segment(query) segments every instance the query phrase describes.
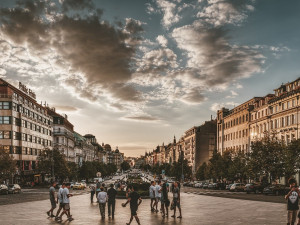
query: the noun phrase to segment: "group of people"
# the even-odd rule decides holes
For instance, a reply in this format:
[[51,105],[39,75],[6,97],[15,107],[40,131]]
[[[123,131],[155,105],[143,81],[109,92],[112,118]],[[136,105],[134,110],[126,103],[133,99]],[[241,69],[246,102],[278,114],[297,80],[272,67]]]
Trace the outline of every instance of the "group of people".
[[[70,213],[70,199],[73,195],[69,193],[70,185],[70,183],[63,183],[59,189],[57,195],[56,199],[55,196],[55,192],[56,182],[52,182],[51,186],[49,190],[49,191],[51,206],[50,210],[46,212],[49,217],[55,217],[55,221],[61,222],[62,220],[62,216],[66,214],[68,221],[70,221],[74,220],[71,214]],[[56,213],[56,215],[54,215],[54,210],[57,206],[57,204],[59,204],[59,208]]]
[[[169,201],[168,192],[172,192],[173,198],[171,205],[171,210],[174,210],[172,217],[176,218],[176,212],[176,208],[178,208],[180,214],[177,218],[182,218],[180,202],[180,185],[177,181],[172,186],[171,191],[167,182],[163,182],[159,181],[158,182],[152,181],[149,189],[149,193],[151,200],[150,206],[152,212],[159,212],[158,209],[159,201],[161,204],[160,210],[163,217],[168,217],[169,213],[170,199]],[[61,222],[64,215],[66,215],[68,221],[74,220],[70,212],[70,199],[73,195],[69,193],[70,183],[63,183],[58,191],[57,196],[55,196],[55,192],[56,182],[52,182],[49,192],[50,197],[51,207],[47,214],[50,217],[55,217],[55,221]],[[114,218],[117,191],[115,189],[113,184],[111,184],[109,189],[107,190],[104,183],[97,182],[95,186],[91,186],[91,203],[95,202],[94,201],[95,194],[99,205],[100,214],[102,219],[105,219],[105,215],[106,203],[108,206],[108,217]],[[139,225],[140,225],[140,221],[137,214],[138,207],[142,202],[141,196],[138,193],[133,185],[128,185],[126,195],[127,201],[121,205],[125,208],[127,204],[130,204],[131,216],[129,221],[126,225],[130,225],[134,218]],[[54,216],[54,211],[57,206],[59,203],[59,208],[56,213]]]
[[152,181],[150,186],[149,189],[149,195],[151,199],[150,206],[152,212],[159,212],[158,209],[159,202],[161,202],[161,206],[160,210],[162,213],[162,217],[168,217],[169,215],[169,211],[170,201],[168,197],[168,192],[172,192],[173,196],[173,200],[171,204],[171,208],[174,212],[174,213],[171,217],[175,218],[176,216],[176,208],[178,208],[180,215],[176,218],[182,218],[181,208],[180,203],[180,189],[179,185],[181,185],[177,182],[173,182],[175,183],[172,185],[171,191],[169,185],[167,182],[156,181],[158,182]]

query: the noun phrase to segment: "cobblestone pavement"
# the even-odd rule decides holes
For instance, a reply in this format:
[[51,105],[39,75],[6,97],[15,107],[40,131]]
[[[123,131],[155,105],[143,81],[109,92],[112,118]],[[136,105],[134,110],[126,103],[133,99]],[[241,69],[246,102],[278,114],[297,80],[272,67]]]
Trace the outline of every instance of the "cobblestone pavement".
[[204,195],[217,197],[230,198],[247,200],[260,201],[266,202],[281,203],[286,203],[284,196],[276,196],[272,195],[256,194],[252,193],[248,194],[245,192],[231,192],[227,190],[214,190],[204,189],[189,187],[183,187],[181,192],[190,193],[191,193],[199,195]]
[[[183,219],[178,219],[170,218],[163,219],[160,213],[153,213],[149,210],[150,200],[148,199],[144,200],[139,209],[138,214],[142,224],[147,225],[169,224],[176,225],[182,224],[187,225],[236,225],[241,224],[270,225],[286,224],[286,208],[285,204],[234,199],[182,193],[182,203]],[[76,220],[69,222],[63,221],[62,224],[84,225],[91,224],[115,225],[124,224],[129,221],[130,212],[129,205],[125,208],[121,207],[121,203],[125,201],[118,199],[116,206],[116,214],[114,220],[107,218],[103,221],[100,218],[98,204],[96,203],[91,204],[88,193],[71,197],[71,213]],[[31,202],[6,205],[0,206],[0,224],[9,225],[35,225],[40,224],[51,225],[58,224],[52,219],[47,217],[46,212],[50,206],[50,200],[40,200]],[[136,224],[135,220],[132,224]]]

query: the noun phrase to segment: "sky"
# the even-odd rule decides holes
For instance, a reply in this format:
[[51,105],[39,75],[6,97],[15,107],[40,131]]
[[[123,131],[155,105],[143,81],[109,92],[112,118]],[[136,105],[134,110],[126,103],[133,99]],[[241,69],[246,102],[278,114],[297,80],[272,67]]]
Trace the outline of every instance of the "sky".
[[127,156],[138,156],[152,150],[158,145],[167,144],[173,140],[174,134],[178,140],[191,126],[198,126],[216,116],[216,111],[222,107],[232,108],[255,96],[265,96],[283,83],[295,80],[300,76],[299,60],[300,56],[300,1],[270,0],[106,0],[26,0],[20,1],[0,0],[0,77],[16,85],[20,81],[36,92],[38,101],[46,102],[60,113],[67,114],[76,131],[82,134],[90,133],[95,135],[99,143],[108,143],[114,148],[118,147]]

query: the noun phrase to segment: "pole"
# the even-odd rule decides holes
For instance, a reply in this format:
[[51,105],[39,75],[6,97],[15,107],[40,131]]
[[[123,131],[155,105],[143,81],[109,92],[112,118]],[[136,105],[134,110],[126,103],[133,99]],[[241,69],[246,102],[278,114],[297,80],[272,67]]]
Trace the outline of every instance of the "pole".
[[52,181],[56,180],[55,179],[54,174],[54,149],[52,149],[52,158],[51,162],[52,166],[51,164],[52,170]]

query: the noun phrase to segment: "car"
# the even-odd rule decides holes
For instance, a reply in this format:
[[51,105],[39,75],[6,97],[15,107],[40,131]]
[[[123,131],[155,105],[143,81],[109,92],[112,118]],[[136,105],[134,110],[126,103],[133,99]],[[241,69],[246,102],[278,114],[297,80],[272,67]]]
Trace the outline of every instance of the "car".
[[244,191],[248,194],[250,194],[252,192],[257,194],[259,193],[263,193],[263,190],[265,186],[259,183],[249,183],[245,185]]
[[227,190],[231,190],[230,189],[233,184],[227,184],[225,189]]
[[21,191],[21,187],[17,184],[9,184],[8,187],[8,192],[12,194],[19,193],[20,195]]
[[76,182],[73,186],[73,190],[83,190],[84,188],[84,186],[80,183]]
[[7,196],[8,192],[8,188],[7,185],[3,184],[1,184],[0,187],[0,194],[6,194]]
[[197,188],[199,188],[203,186],[203,183],[196,183],[194,187]]
[[208,183],[204,183],[202,186],[203,189],[207,189],[209,185]]
[[245,185],[241,183],[235,183],[230,187],[230,191],[235,191],[236,192],[240,191],[244,191],[244,189]]
[[268,186],[263,189],[263,194],[267,195],[272,194],[276,195],[276,196],[280,195],[284,195],[288,193],[290,189],[284,185],[280,184],[273,184]]
[[214,184],[213,183],[209,183],[208,185],[208,189],[214,189]]
[[87,186],[87,185],[85,181],[80,183],[83,185],[81,186],[84,186],[84,190]]

